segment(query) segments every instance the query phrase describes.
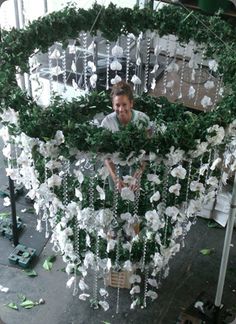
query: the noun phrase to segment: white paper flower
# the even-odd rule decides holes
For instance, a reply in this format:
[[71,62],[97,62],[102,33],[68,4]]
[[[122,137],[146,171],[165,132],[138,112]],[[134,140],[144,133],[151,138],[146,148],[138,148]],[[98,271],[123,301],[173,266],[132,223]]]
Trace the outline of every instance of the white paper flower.
[[80,202],[81,201],[83,200],[83,196],[81,190],[79,188],[75,188],[75,195],[78,199],[79,197]]
[[84,176],[82,172],[79,170],[74,169],[74,173],[78,180],[80,184],[82,184],[84,180]]
[[199,174],[203,176],[206,171],[208,170],[209,166],[209,164],[207,163],[205,164],[204,164],[200,167],[199,172]]
[[3,206],[7,207],[11,205],[11,202],[9,197],[5,197],[3,200]]
[[89,289],[88,285],[85,283],[83,277],[79,282],[79,287],[82,291],[83,290]]
[[111,79],[111,84],[113,85],[121,81],[122,80],[120,76],[116,75],[115,78]]
[[141,84],[141,80],[137,75],[133,75],[131,79],[131,82],[135,85],[140,85]]
[[208,106],[212,106],[213,103],[211,99],[211,98],[205,95],[202,99],[201,101],[201,105],[205,108],[210,107]]
[[157,280],[155,279],[153,279],[149,278],[148,281],[149,285],[150,285],[157,288],[158,286]]
[[181,195],[180,194],[181,185],[178,183],[176,183],[176,184],[169,187],[169,192],[175,194],[177,196]]
[[100,200],[105,200],[105,193],[103,189],[98,185],[96,186],[96,190],[97,190],[99,194]]
[[122,70],[122,66],[120,62],[117,60],[115,60],[111,62],[110,66],[111,70],[116,71],[121,71]]
[[170,153],[166,154],[166,156],[168,160],[167,159],[167,164],[171,166],[179,163],[183,158],[185,152],[184,151],[179,149],[175,149],[175,148],[173,145],[170,149]]
[[153,203],[154,200],[155,202],[160,200],[160,192],[158,191],[154,193],[150,198],[150,202]]
[[222,162],[222,159],[218,157],[218,158],[215,159],[212,164],[210,168],[212,171],[216,169],[215,168]]
[[134,193],[130,188],[126,187],[124,187],[123,189],[122,187],[121,194],[121,198],[124,200],[134,201],[135,197]]
[[114,250],[115,247],[117,242],[116,241],[116,240],[109,239],[107,242],[107,249],[106,250],[108,254],[110,251]]
[[103,297],[108,297],[109,295],[108,291],[106,289],[102,288],[99,289],[99,294]]
[[117,45],[115,45],[112,49],[111,51],[113,56],[118,57],[122,57],[123,55],[123,48]]
[[172,168],[171,174],[172,176],[177,178],[180,179],[184,179],[186,177],[186,173],[187,173],[186,169],[184,168],[180,165],[179,166],[173,169]]

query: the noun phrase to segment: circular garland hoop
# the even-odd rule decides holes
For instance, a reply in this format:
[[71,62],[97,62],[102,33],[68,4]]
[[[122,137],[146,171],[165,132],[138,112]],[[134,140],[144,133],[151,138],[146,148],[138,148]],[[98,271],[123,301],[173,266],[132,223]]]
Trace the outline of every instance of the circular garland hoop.
[[[168,274],[168,261],[179,249],[180,245],[191,225],[190,217],[194,216],[202,203],[215,196],[219,190],[220,182],[226,182],[227,172],[221,172],[215,167],[223,159],[230,171],[235,172],[235,157],[229,145],[235,132],[236,105],[236,30],[218,16],[209,17],[196,13],[194,17],[181,8],[169,6],[155,12],[148,9],[121,9],[111,4],[106,8],[96,4],[92,9],[86,10],[70,7],[39,19],[23,30],[3,31],[0,52],[1,67],[0,80],[2,123],[8,126],[11,139],[5,127],[1,132],[5,142],[4,155],[11,158],[10,144],[12,137],[23,151],[16,157],[17,167],[10,163],[7,170],[12,179],[23,183],[29,191],[28,195],[35,200],[35,206],[39,219],[37,228],[41,229],[41,219],[52,226],[54,247],[62,252],[64,259],[67,263],[66,272],[73,275],[68,282],[68,286],[74,285],[74,293],[77,289],[76,274],[78,270],[83,274],[78,286],[81,290],[80,299],[89,298],[85,279],[88,267],[94,270],[93,304],[102,306],[106,311],[109,306],[106,300],[107,292],[103,288],[98,298],[98,268],[105,274],[112,269],[129,271],[133,309],[139,302],[140,276],[132,272],[139,270],[145,274],[142,303],[145,307],[147,296],[153,300],[157,297],[155,290],[159,285],[155,277],[159,274],[159,279]],[[156,129],[152,138],[148,138],[145,129],[136,125],[130,125],[120,132],[112,133],[91,123],[95,114],[110,111],[110,100],[106,92],[93,92],[69,103],[56,96],[47,108],[43,109],[17,86],[14,74],[28,71],[28,58],[38,49],[45,53],[53,43],[60,41],[66,46],[68,39],[76,38],[80,31],[95,33],[99,31],[107,40],[117,40],[120,34],[149,32],[152,30],[162,35],[175,34],[182,43],[192,40],[203,47],[207,56],[216,59],[219,64],[219,71],[223,76],[225,95],[215,110],[197,115],[188,113],[181,104],[170,104],[166,99],[142,95],[136,98],[136,108],[147,113],[154,122]],[[119,164],[138,165],[145,159],[148,164],[140,181],[141,191],[133,192],[127,188],[123,195],[108,188],[106,169],[95,164],[100,156],[100,162],[109,155],[119,168]],[[134,180],[128,176],[125,180],[128,184]],[[95,24],[91,32],[91,20]],[[227,145],[227,154],[222,155]],[[204,25],[208,25],[209,29],[205,30]]]

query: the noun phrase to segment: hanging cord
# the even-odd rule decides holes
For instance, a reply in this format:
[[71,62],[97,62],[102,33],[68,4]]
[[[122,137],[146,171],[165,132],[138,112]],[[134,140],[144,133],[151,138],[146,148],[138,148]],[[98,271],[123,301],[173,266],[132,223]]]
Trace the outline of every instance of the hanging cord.
[[[102,4],[100,9],[96,17],[95,18],[93,23],[88,33],[90,34],[92,31],[99,17],[100,16],[104,6],[105,6],[105,5],[107,1],[108,0],[104,0],[103,4]],[[75,61],[75,65],[80,58],[81,58],[81,54],[77,56],[76,55]],[[72,72],[70,71],[66,80],[66,82],[68,81],[69,77],[70,77]]]

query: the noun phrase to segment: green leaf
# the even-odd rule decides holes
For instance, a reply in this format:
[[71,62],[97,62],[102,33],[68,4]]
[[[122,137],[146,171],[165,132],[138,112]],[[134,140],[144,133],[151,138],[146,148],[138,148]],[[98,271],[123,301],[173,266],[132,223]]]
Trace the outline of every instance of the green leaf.
[[51,255],[53,256],[49,256],[47,259],[48,261],[52,263],[56,261],[56,255]]
[[50,271],[52,268],[53,264],[54,263],[50,262],[46,259],[43,264],[43,268],[48,271]]
[[35,306],[35,302],[31,301],[33,300],[27,300],[27,299],[21,303],[20,306],[26,309],[30,309],[34,307]]
[[30,277],[34,277],[38,276],[37,272],[34,270],[30,269],[26,269],[22,271],[26,273],[25,274],[29,276]]
[[204,249],[200,250],[200,253],[204,255],[209,255],[213,253],[214,252],[214,248],[210,248],[212,249]]
[[27,299],[25,295],[21,294],[18,294],[17,297],[21,300],[19,301],[23,302]]
[[12,302],[11,302],[6,305],[6,306],[12,309],[18,310],[18,308],[17,304],[16,304]]
[[12,214],[9,212],[3,212],[1,213],[0,214],[0,218],[6,218],[10,216]]
[[220,226],[214,221],[210,220],[207,224],[208,227],[211,228],[215,228]]

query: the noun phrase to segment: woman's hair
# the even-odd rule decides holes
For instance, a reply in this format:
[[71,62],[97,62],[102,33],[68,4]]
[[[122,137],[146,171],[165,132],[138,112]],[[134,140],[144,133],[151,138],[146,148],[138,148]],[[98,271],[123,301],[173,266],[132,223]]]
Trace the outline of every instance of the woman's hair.
[[117,96],[126,95],[130,101],[133,101],[134,98],[132,89],[130,85],[124,81],[121,81],[113,85],[111,93],[111,97],[113,100],[113,97]]

